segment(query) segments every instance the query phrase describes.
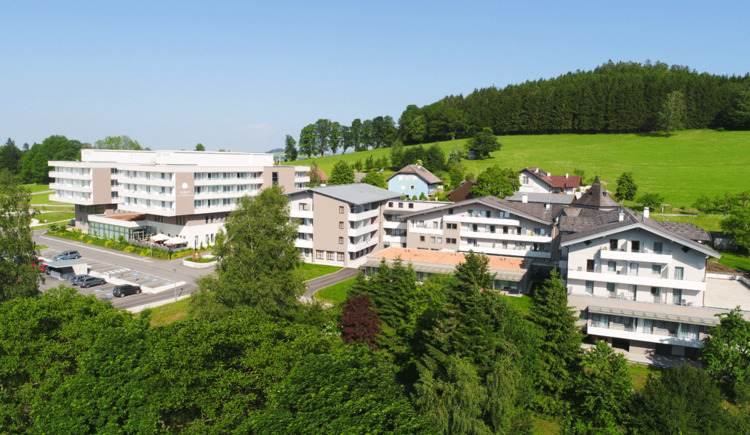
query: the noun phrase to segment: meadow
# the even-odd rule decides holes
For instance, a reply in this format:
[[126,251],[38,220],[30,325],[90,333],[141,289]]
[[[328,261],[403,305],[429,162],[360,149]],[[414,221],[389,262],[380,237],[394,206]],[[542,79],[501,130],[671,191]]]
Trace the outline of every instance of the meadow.
[[[597,175],[606,183],[614,183],[622,172],[632,172],[639,187],[638,195],[659,192],[672,207],[689,208],[701,194],[711,196],[750,190],[750,132],[736,132],[705,130],[678,131],[670,137],[649,134],[533,135],[499,136],[503,149],[493,153],[491,159],[476,161],[465,160],[463,163],[470,172],[476,174],[495,164],[519,170],[525,167],[539,167],[555,175],[572,174],[575,169],[584,170],[587,178]],[[364,161],[371,154],[375,160],[391,154],[389,148],[295,161],[289,164],[307,165],[314,162],[329,175],[335,161],[342,160],[352,163],[358,160]],[[438,142],[446,156],[455,148],[463,148],[466,138],[452,141]]]

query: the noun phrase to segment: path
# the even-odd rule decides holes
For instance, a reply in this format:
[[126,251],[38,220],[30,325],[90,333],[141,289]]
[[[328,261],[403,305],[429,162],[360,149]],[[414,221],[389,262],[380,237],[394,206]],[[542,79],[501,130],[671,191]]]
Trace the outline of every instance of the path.
[[307,301],[311,300],[314,293],[321,289],[354,277],[359,273],[359,269],[355,268],[344,268],[336,272],[306,281],[307,289],[301,299]]

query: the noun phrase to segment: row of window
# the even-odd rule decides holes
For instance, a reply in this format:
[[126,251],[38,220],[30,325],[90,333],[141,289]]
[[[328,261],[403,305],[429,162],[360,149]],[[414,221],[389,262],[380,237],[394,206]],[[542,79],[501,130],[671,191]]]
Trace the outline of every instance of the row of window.
[[126,178],[137,178],[149,180],[163,180],[168,181],[172,180],[174,174],[173,173],[141,171],[136,171],[124,170],[119,172],[120,175]]
[[[682,289],[672,289],[670,296],[666,290],[665,290],[660,287],[650,287],[651,301],[654,303],[670,303],[676,305],[684,305],[685,301],[682,299],[683,293]],[[629,300],[638,300],[638,287],[635,285],[628,285],[625,298]],[[610,297],[618,297],[618,285],[609,281],[606,285],[607,291]],[[595,285],[593,281],[586,281],[585,286],[586,294],[593,295]],[[639,300],[644,301],[643,296]]]
[[[639,263],[630,262],[618,269],[618,263],[615,261],[607,261],[607,272],[613,273],[624,274],[631,276],[639,276],[640,271],[640,267]],[[651,264],[651,276],[667,279],[669,278],[669,268],[658,264]],[[673,279],[678,280],[684,280],[684,267],[674,267],[673,275]],[[589,259],[587,262],[587,272],[602,272],[596,264],[595,260]]]
[[169,201],[144,199],[129,197],[123,197],[123,205],[129,205],[141,207],[152,208],[157,209],[172,210],[174,207],[174,201]]
[[321,250],[316,250],[316,259],[322,260],[324,259],[330,261],[344,261],[344,252],[327,251]]
[[233,198],[220,198],[218,199],[212,199],[194,200],[194,209],[217,207],[224,207],[236,205],[235,204],[237,200]]
[[[640,240],[627,240],[609,239],[609,249],[613,251],[627,251],[644,253],[665,254],[669,253],[664,250],[663,242],[655,241],[652,244],[652,248],[650,251],[644,245],[643,247]],[[629,249],[627,248],[629,243]]]
[[194,174],[194,180],[222,180],[243,179],[261,178],[263,172],[215,172],[211,173],[203,172],[199,172]]
[[664,336],[674,337],[685,340],[699,340],[699,336],[702,331],[702,327],[698,325],[632,317],[592,313],[591,316],[591,326],[599,328],[617,330]]
[[[403,202],[399,202],[397,207],[400,208],[404,208],[404,204]],[[412,203],[408,203],[408,207],[409,209],[413,209],[414,208],[414,204]],[[392,208],[394,207],[394,202],[390,201],[388,204],[389,207]]]
[[257,185],[248,185],[245,184],[241,185],[231,185],[209,186],[194,186],[194,194],[221,193],[241,193],[245,192],[249,190],[256,191],[261,188]]

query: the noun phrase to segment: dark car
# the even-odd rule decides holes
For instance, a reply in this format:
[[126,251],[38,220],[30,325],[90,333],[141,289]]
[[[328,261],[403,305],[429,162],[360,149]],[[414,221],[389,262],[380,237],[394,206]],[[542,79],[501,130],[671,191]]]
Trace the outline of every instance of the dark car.
[[96,277],[89,276],[84,278],[79,281],[79,286],[82,288],[86,288],[98,285],[106,284],[106,281],[104,279]]
[[123,297],[127,295],[141,293],[141,287],[138,285],[125,284],[123,285],[119,285],[114,288],[113,292],[113,296],[118,297]]
[[87,274],[83,274],[81,275],[76,275],[71,278],[71,285],[76,286],[78,286],[84,278],[91,276]]

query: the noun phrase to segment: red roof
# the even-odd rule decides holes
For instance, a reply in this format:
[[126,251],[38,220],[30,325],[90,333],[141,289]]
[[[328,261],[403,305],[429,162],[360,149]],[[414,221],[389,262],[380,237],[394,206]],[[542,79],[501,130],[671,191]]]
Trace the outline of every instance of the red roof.
[[581,176],[572,176],[564,175],[556,176],[550,175],[539,168],[530,168],[528,167],[518,172],[527,172],[541,181],[542,181],[551,187],[560,188],[576,188],[581,186]]
[[328,181],[329,178],[328,177],[321,169],[317,167],[314,167],[310,169],[312,170],[316,170],[320,176],[321,181],[324,182]]

